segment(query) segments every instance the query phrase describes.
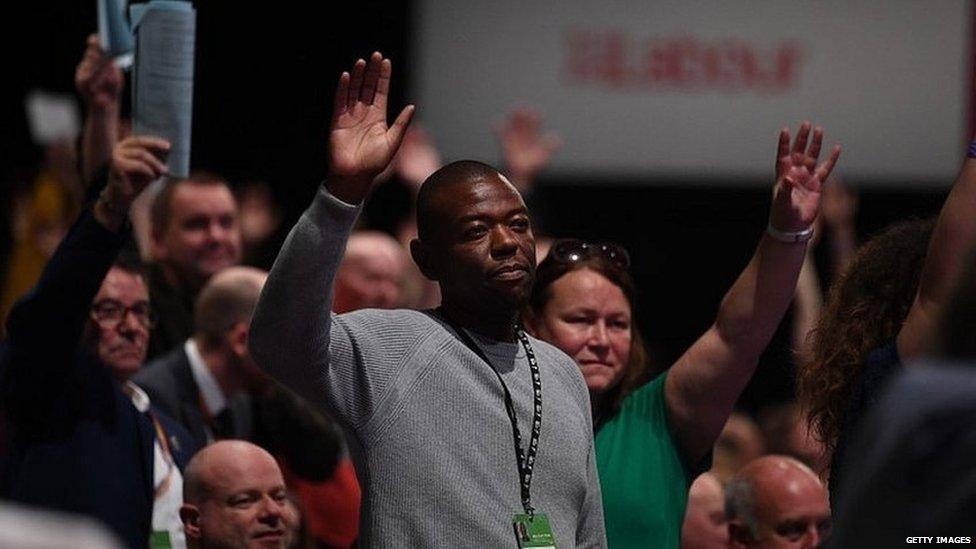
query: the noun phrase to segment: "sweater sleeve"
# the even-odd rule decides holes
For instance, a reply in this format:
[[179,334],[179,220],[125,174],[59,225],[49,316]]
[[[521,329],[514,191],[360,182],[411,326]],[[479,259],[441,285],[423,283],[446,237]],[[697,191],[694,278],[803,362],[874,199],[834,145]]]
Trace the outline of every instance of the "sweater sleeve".
[[[371,322],[347,322],[331,312],[334,279],[342,258],[345,246],[360,209],[333,197],[323,185],[309,207],[290,232],[271,270],[252,319],[249,342],[252,355],[262,369],[286,386],[335,417],[355,427],[367,421],[374,407],[377,392],[382,391],[389,376],[383,375],[395,365],[376,356],[376,338],[383,329],[381,319]],[[365,355],[370,355],[369,370],[364,367],[367,362]]]
[[595,446],[591,444],[587,460],[587,494],[580,512],[576,544],[578,548],[605,548],[607,544],[604,521],[601,489],[596,464]]

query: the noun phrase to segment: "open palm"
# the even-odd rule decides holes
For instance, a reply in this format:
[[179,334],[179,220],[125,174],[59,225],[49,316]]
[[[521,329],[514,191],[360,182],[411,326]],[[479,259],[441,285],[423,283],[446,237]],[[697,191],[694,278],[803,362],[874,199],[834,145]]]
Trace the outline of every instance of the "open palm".
[[330,162],[330,177],[361,180],[367,188],[362,190],[364,195],[375,176],[387,167],[397,150],[414,109],[410,105],[402,111],[392,126],[388,126],[386,114],[391,72],[391,62],[376,51],[367,62],[361,59],[356,62],[351,73],[343,72],[340,77],[336,92],[329,142]]
[[773,227],[782,231],[801,231],[811,226],[816,218],[819,210],[823,184],[829,176],[840,155],[840,146],[835,146],[826,160],[818,164],[824,133],[820,127],[813,130],[813,136],[808,148],[811,126],[810,122],[804,122],[801,126],[791,148],[789,128],[783,128],[780,133],[778,144],[776,164],[776,180],[771,218]]

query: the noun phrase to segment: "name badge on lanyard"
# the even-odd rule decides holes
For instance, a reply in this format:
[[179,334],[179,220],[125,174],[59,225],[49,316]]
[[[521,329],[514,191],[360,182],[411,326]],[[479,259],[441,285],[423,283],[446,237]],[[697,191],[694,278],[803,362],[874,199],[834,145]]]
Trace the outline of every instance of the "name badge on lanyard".
[[514,516],[513,523],[519,548],[535,548],[556,549],[555,541],[548,518],[544,513],[537,512],[531,515],[527,514],[517,514]]

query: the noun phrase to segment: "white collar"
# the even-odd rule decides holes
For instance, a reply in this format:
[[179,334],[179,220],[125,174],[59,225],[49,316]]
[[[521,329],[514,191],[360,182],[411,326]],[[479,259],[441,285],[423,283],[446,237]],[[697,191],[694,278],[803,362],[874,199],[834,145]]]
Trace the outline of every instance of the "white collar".
[[209,368],[203,360],[195,341],[191,338],[184,343],[184,349],[187,356],[191,371],[207,411],[211,417],[215,417],[227,407],[227,399]]
[[140,388],[131,381],[126,381],[122,386],[123,391],[131,400],[134,406],[139,412],[144,413],[149,411],[151,402],[147,394]]

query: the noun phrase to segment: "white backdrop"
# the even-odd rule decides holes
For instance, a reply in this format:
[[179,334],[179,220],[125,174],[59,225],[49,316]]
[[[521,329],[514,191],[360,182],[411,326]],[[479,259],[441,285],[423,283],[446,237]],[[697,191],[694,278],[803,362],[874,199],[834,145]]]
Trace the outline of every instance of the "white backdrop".
[[839,141],[844,147],[840,168],[848,178],[916,184],[951,179],[964,152],[968,88],[970,3],[963,0],[905,0],[737,1],[646,1],[586,2],[579,0],[419,0],[414,32],[414,68],[410,98],[418,104],[418,121],[431,133],[446,160],[473,158],[496,162],[499,155],[490,127],[515,105],[532,105],[542,112],[547,126],[560,132],[564,143],[549,173],[581,176],[606,174],[662,180],[670,176],[723,180],[769,176],[779,127],[807,118],[826,127],[828,145]]

